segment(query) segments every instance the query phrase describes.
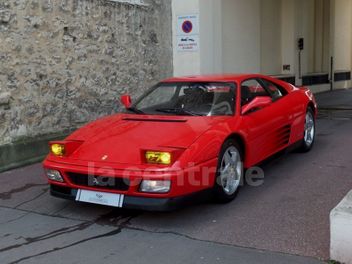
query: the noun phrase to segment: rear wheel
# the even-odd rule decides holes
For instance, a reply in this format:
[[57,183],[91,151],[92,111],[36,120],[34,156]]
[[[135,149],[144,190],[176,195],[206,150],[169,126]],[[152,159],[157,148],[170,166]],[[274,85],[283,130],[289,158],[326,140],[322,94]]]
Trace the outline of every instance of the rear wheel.
[[241,150],[238,144],[234,140],[230,139],[225,142],[220,152],[215,183],[214,188],[215,197],[218,202],[225,203],[232,201],[236,197],[243,179],[243,159]]
[[316,125],[314,113],[312,109],[310,108],[309,107],[306,114],[305,123],[304,136],[300,150],[303,152],[309,152],[313,147],[315,141],[316,129]]

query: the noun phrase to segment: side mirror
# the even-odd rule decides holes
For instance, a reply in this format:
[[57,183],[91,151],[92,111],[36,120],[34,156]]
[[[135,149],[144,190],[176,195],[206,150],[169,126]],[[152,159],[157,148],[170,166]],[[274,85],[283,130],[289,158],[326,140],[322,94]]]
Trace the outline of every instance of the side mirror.
[[132,104],[132,100],[130,96],[128,95],[124,95],[122,96],[121,96],[120,100],[123,105],[124,105],[126,109],[130,108]]
[[271,105],[272,103],[272,98],[268,96],[261,96],[257,97],[252,101],[248,104],[243,107],[242,110],[242,115],[245,115],[252,111],[257,109],[266,107]]

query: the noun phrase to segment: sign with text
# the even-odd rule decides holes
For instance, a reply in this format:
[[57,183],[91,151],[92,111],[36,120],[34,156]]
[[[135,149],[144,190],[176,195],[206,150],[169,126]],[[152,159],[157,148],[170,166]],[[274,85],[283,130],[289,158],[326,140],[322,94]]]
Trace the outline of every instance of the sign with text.
[[198,13],[193,15],[183,15],[177,16],[177,51],[182,52],[187,52],[198,51],[199,49],[199,17]]
[[198,35],[194,35],[192,36],[177,36],[177,50],[182,52],[183,51],[198,51],[199,47],[198,45],[199,41],[199,37]]

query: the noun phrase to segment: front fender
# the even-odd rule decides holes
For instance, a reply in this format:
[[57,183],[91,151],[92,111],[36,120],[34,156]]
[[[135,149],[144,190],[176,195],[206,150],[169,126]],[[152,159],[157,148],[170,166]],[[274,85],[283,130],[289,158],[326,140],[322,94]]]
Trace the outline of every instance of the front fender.
[[180,160],[180,165],[185,168],[199,164],[213,159],[217,159],[220,152],[222,146],[227,139],[235,134],[237,134],[242,137],[239,127],[239,120],[234,117],[232,118],[218,123],[213,126],[202,134],[183,154]]

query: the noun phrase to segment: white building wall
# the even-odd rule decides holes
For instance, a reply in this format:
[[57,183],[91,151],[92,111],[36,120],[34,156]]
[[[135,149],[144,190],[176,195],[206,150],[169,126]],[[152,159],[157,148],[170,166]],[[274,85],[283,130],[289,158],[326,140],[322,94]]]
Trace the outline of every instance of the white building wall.
[[282,11],[281,28],[281,43],[282,65],[291,65],[290,70],[282,71],[283,74],[295,74],[296,70],[296,62],[297,54],[296,49],[297,51],[296,44],[296,33],[295,10],[295,4],[296,0],[282,0],[281,13]]
[[[172,4],[173,10],[174,62],[174,76],[198,74],[258,72],[266,74],[287,74],[296,76],[296,84],[300,85],[302,81],[298,75],[298,53],[297,42],[299,37],[303,37],[305,41],[305,48],[302,54],[302,74],[321,72],[330,72],[330,57],[335,56],[335,70],[352,70],[352,0],[197,0],[173,0]],[[178,52],[176,46],[177,40],[176,35],[177,15],[199,14],[199,50],[191,52]],[[342,88],[350,86],[352,82],[336,82],[336,88]],[[320,91],[331,88],[327,85],[313,86],[313,91]],[[282,65],[290,65],[290,70],[284,70]]]
[[282,69],[281,41],[281,23],[282,19],[281,4],[281,0],[265,0],[265,4],[261,3],[261,72],[265,74],[276,74],[281,73]]
[[[352,0],[334,0],[334,17],[335,21],[334,26],[334,69],[338,71],[339,70],[352,70],[352,60],[351,62],[352,54],[352,32],[351,28],[352,22]],[[351,88],[351,81],[347,81],[345,82],[335,82],[335,88]]]
[[324,46],[323,48],[324,38],[324,19],[325,21],[324,12],[324,0],[316,0],[315,7],[315,29],[314,36],[315,40],[314,59],[314,70],[317,71],[322,71],[323,63],[323,55],[322,57]]
[[314,47],[314,72],[329,72],[330,66],[330,20],[330,0],[315,0],[315,23],[314,36],[315,40]]
[[223,53],[223,71],[228,73],[235,72],[241,73],[242,72],[250,72],[255,73],[260,72],[261,64],[261,37],[260,26],[261,18],[260,14],[261,2],[260,0],[223,0],[222,12],[223,42],[222,49]]
[[174,76],[180,76],[196,74],[201,74],[200,51],[196,52],[178,52],[176,48],[177,44],[176,31],[177,33],[177,16],[180,15],[195,14],[199,14],[199,0],[172,0],[172,7],[173,19],[172,17],[173,25],[172,31],[173,37],[173,56]]
[[335,3],[335,70],[346,70],[351,69],[351,56],[352,36],[351,23],[352,25],[351,16],[351,12],[352,0],[336,0]]
[[314,65],[314,50],[315,38],[314,34],[315,30],[315,0],[300,0],[301,2],[298,8],[297,17],[303,18],[296,21],[302,22],[301,27],[299,30],[301,32],[297,35],[304,37],[305,41],[305,49],[302,55],[302,69],[303,73],[310,73],[315,72]]
[[200,11],[200,41],[201,45],[200,50],[200,70],[202,74],[221,73],[223,72],[222,55],[222,1],[206,0],[201,0]]

